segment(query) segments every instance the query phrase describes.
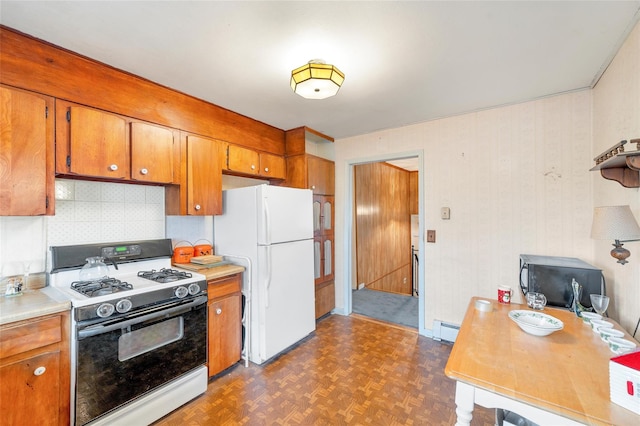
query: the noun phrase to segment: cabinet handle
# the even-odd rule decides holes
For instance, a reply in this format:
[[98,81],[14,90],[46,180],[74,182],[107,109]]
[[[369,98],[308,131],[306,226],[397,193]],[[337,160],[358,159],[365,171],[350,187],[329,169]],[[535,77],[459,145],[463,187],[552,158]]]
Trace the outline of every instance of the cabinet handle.
[[315,190],[316,186],[315,188],[315,185],[312,185],[311,188],[313,190]]
[[252,164],[251,166],[251,170],[255,170],[256,168],[256,166]]
[[267,172],[269,172],[269,168],[267,167],[265,167],[264,171]]
[[36,376],[39,376],[45,373],[46,369],[44,366],[41,366],[35,369],[33,374]]
[[198,204],[196,204],[194,208],[195,208],[196,211],[199,211],[201,208],[202,207]]
[[222,309],[221,308],[217,308],[216,310],[216,314],[219,315],[222,313]]
[[143,175],[147,175],[148,173],[148,169],[144,168],[140,170],[140,173]]
[[109,166],[109,169],[112,171],[116,171],[118,170],[118,166],[115,164],[113,164]]

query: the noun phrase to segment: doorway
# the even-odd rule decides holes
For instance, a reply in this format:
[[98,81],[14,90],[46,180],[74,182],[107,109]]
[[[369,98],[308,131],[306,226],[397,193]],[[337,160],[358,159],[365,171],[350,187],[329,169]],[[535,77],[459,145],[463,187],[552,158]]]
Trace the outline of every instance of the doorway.
[[[348,311],[368,316],[417,328],[420,334],[424,334],[424,272],[413,263],[414,255],[418,264],[422,264],[423,243],[421,238],[412,238],[412,234],[423,235],[422,180],[422,151],[372,159],[352,161],[347,167],[348,181],[346,198],[345,237],[347,251],[345,255],[345,300]],[[416,209],[414,221],[418,221],[418,230],[410,233],[411,215],[408,207],[398,208],[398,204],[409,205],[408,174],[415,174]],[[412,242],[417,245],[412,253]],[[366,315],[367,306],[372,314]],[[375,200],[375,196],[385,200]],[[404,178],[395,179],[404,174]],[[360,193],[364,188],[365,194]]]

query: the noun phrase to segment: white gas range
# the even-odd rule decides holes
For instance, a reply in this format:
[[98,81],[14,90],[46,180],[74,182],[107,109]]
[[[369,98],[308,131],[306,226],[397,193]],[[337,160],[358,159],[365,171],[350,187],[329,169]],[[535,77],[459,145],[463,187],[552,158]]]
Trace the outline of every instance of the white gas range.
[[[76,424],[149,424],[204,392],[207,386],[207,292],[206,278],[201,274],[173,269],[171,263],[172,248],[170,239],[128,242],[51,247],[50,291],[58,292],[71,301],[72,307],[72,393],[72,418]],[[101,257],[107,265],[107,275],[87,280],[80,280],[82,268],[88,257]]]

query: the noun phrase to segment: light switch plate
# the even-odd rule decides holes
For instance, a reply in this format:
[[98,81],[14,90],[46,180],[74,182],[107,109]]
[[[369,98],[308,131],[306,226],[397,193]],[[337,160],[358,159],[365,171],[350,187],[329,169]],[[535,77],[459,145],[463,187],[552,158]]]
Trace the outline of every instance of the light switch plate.
[[449,220],[450,218],[450,208],[448,207],[442,207],[441,210],[441,219],[445,220]]
[[427,230],[427,242],[430,243],[435,243],[436,241],[436,231],[434,230]]

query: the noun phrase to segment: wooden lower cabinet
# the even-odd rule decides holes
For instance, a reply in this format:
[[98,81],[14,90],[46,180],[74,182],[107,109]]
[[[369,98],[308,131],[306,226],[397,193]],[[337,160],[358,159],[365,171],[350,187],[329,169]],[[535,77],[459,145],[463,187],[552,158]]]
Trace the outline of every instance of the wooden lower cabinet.
[[242,273],[208,281],[208,369],[209,377],[213,376],[232,366],[241,359],[242,341],[242,296],[241,291]]
[[65,313],[3,325],[0,329],[0,401],[1,423],[6,426],[31,424],[46,425],[69,425],[70,410],[69,313]]
[[323,316],[332,311],[335,307],[335,286],[334,281],[327,281],[329,282],[324,282],[315,286],[315,318],[317,319]]

